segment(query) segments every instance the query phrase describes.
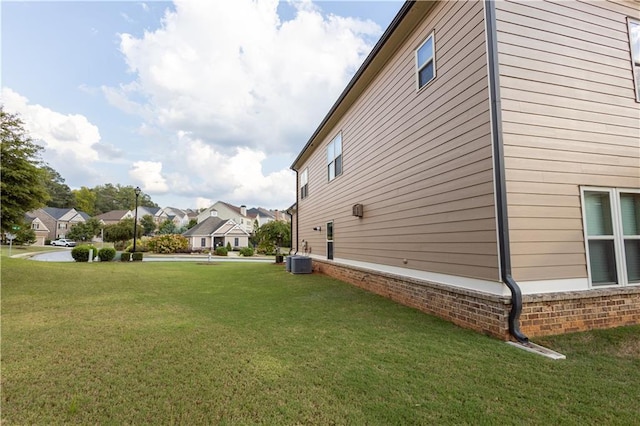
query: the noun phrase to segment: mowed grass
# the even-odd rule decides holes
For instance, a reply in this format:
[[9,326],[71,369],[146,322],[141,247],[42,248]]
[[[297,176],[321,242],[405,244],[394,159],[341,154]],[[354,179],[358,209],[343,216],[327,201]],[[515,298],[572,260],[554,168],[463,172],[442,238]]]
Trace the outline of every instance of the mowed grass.
[[2,258],[2,316],[2,424],[270,424],[349,424],[390,425],[427,424],[639,424],[640,412],[640,326],[535,340],[567,354],[568,360],[556,361],[533,355],[321,275],[290,275],[274,264],[149,262],[137,263],[54,263]]

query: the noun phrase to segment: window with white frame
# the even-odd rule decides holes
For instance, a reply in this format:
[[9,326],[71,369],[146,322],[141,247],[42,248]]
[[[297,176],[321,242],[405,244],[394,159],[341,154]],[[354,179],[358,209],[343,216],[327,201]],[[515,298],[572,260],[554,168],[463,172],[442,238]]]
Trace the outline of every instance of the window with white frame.
[[205,247],[206,245],[206,238],[201,238],[201,247]]
[[239,238],[235,237],[234,240],[234,247],[238,247],[239,245]]
[[420,89],[426,85],[435,78],[436,73],[435,62],[435,54],[434,33],[432,32],[429,36],[416,51],[416,65],[418,89]]
[[640,21],[635,21],[631,19],[628,19],[628,25],[629,37],[631,52],[632,67],[635,84],[636,101],[640,102]]
[[585,236],[588,259],[588,268],[591,285],[595,287],[599,286],[640,284],[640,191],[610,188],[583,188],[583,213],[585,228]]
[[308,195],[308,169],[305,169],[300,175],[300,198],[303,199],[307,197]]
[[328,180],[331,181],[342,173],[342,136],[340,132],[329,144],[327,148],[327,160],[328,176]]

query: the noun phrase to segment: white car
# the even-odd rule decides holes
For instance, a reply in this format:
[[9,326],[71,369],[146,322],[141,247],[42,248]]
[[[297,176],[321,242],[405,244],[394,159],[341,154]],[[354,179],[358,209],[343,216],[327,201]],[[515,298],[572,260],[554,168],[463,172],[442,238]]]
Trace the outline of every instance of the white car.
[[51,241],[51,245],[53,246],[57,246],[72,247],[76,246],[76,242],[68,239],[62,238],[59,239]]

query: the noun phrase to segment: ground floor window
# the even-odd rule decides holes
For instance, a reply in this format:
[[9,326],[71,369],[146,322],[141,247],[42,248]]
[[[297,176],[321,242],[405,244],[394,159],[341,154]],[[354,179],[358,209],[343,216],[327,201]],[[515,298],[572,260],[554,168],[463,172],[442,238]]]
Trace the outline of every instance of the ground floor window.
[[239,238],[235,237],[234,240],[234,247],[239,247]]
[[640,190],[609,188],[583,188],[582,193],[586,250],[588,258],[588,268],[591,285],[595,287],[604,286],[636,284],[640,283]]
[[206,238],[201,238],[201,247],[205,247],[206,245]]

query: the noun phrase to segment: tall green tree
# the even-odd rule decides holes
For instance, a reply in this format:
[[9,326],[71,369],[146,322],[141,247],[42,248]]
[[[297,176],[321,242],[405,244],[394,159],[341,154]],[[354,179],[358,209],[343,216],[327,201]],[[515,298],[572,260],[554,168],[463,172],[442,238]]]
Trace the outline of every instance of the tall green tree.
[[88,188],[83,186],[78,190],[72,191],[75,199],[75,209],[84,212],[90,215],[95,215],[96,211],[95,206],[96,196],[95,192]]
[[158,234],[164,235],[169,234],[175,234],[179,233],[178,229],[173,221],[169,219],[167,219],[161,223],[158,228]]
[[1,230],[8,230],[22,222],[25,212],[44,206],[49,197],[44,184],[44,173],[40,166],[41,162],[38,156],[42,148],[34,142],[24,128],[24,122],[16,115],[5,112],[3,106],[0,106],[0,197],[1,204],[0,217]]
[[281,221],[271,221],[261,226],[256,233],[256,237],[258,241],[258,250],[267,253],[275,253],[277,247],[291,247],[291,232],[289,223]]
[[[104,241],[108,242],[119,243],[121,250],[125,246],[127,241],[133,238],[134,232],[134,218],[128,218],[122,220],[116,224],[104,226]],[[137,237],[141,237],[143,231],[142,226],[137,226]]]
[[49,195],[50,199],[47,203],[47,207],[66,208],[73,208],[75,205],[75,198],[69,186],[65,184],[65,180],[58,172],[48,165],[41,167],[44,172],[44,185]]
[[[119,184],[114,185],[109,183],[104,185],[99,185],[92,189],[96,196],[95,204],[96,214],[99,214],[114,210],[133,210],[135,207],[135,187],[131,186],[123,186]],[[153,202],[148,194],[141,193],[138,198],[138,205],[148,207],[159,207]]]
[[91,218],[86,221],[79,223],[73,226],[69,231],[66,236],[71,239],[77,241],[83,242],[84,241],[90,241],[96,236],[100,234],[102,228],[102,224],[100,222],[97,218]]
[[152,215],[144,215],[139,221],[139,222],[143,229],[143,235],[152,235],[156,228],[156,223]]

